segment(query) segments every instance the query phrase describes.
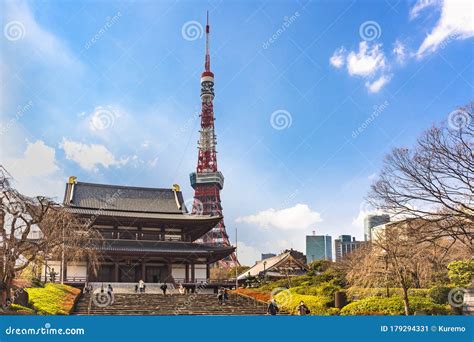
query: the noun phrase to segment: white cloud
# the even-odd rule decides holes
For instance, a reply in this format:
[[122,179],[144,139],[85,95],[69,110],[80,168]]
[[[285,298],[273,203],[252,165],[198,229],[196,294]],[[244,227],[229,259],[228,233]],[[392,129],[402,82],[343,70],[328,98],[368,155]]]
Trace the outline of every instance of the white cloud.
[[344,47],[340,47],[340,48],[336,50],[330,58],[330,64],[339,69],[340,68],[344,65],[345,61],[345,51]]
[[381,90],[381,88],[389,82],[391,78],[391,76],[383,75],[377,79],[373,81],[367,81],[365,84],[367,88],[370,93],[376,93]]
[[[7,23],[14,22],[20,23],[16,26],[20,30],[16,32],[23,35],[22,40],[10,42],[18,47],[14,50],[16,54],[23,53],[30,59],[39,56],[41,61],[47,64],[60,65],[77,68],[80,68],[81,64],[64,42],[53,34],[49,32],[39,25],[34,16],[34,15],[26,1],[8,1],[2,6],[4,11],[4,18]],[[17,44],[21,41],[23,44]]]
[[320,214],[311,210],[307,204],[296,204],[294,207],[278,210],[271,208],[260,212],[255,215],[246,216],[237,218],[236,222],[243,222],[252,224],[256,224],[264,228],[268,228],[272,227],[284,230],[306,229],[317,222],[321,222],[322,220]]
[[392,52],[394,55],[397,62],[401,64],[405,61],[406,55],[406,48],[404,44],[398,40],[396,40]]
[[60,146],[64,151],[68,160],[75,161],[82,168],[89,171],[96,171],[98,166],[101,165],[106,168],[113,166],[119,167],[128,162],[128,158],[122,159],[117,159],[104,145],[96,144],[90,144],[90,145],[65,139],[64,138]]
[[60,173],[56,158],[56,152],[54,148],[46,145],[41,139],[33,143],[27,142],[26,148],[22,156],[18,158],[6,158],[3,160],[5,168],[12,176],[14,180],[14,186],[22,193],[26,195],[33,196],[42,195],[52,197],[59,197],[64,190],[64,181],[65,177]]
[[347,59],[347,65],[348,71],[350,75],[365,76],[370,76],[374,74],[378,71],[384,69],[386,65],[385,55],[381,49],[381,44],[375,44],[371,47],[366,41],[362,41],[359,45],[359,52],[352,51],[348,54]]
[[440,0],[418,0],[412,8],[411,7],[410,14],[410,19],[415,19],[420,13],[421,12],[427,8],[435,5],[440,3]]
[[237,253],[239,261],[242,265],[244,265],[251,266],[255,264],[255,262],[261,259],[261,252],[256,248],[245,243],[241,241],[239,241],[237,245]]
[[[454,40],[463,40],[474,36],[474,14],[472,1],[468,0],[444,0],[441,6],[441,15],[439,20],[433,29],[423,41],[416,54],[419,59],[428,53],[435,52],[444,42]],[[417,3],[414,8],[419,4]]]
[[110,128],[115,124],[115,120],[121,117],[122,113],[119,108],[115,108],[111,106],[97,106],[89,116],[89,128],[93,131],[102,131],[106,130]]

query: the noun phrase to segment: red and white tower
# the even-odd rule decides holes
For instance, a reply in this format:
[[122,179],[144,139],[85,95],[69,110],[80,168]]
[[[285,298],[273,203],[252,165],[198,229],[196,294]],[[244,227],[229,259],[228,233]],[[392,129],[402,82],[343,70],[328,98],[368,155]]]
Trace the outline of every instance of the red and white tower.
[[[207,14],[206,33],[206,43],[205,70],[201,76],[201,120],[200,137],[198,143],[198,160],[196,172],[190,174],[191,185],[195,191],[193,207],[193,213],[207,215],[211,214],[218,215],[222,215],[222,209],[220,196],[220,192],[223,188],[224,180],[222,173],[218,171],[216,151],[216,138],[214,126],[214,113],[213,109],[214,89],[214,75],[210,69],[209,38],[209,18]],[[215,227],[202,238],[202,243],[218,246],[230,246],[223,218]],[[220,263],[230,267],[240,265],[234,253],[233,254]]]

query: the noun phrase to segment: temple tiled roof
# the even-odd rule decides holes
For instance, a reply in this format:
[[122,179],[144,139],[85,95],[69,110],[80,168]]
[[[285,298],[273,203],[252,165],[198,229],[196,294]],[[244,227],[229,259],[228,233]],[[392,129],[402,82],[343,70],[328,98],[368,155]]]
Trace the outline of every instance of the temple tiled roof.
[[221,259],[231,254],[236,249],[232,246],[226,247],[211,246],[197,243],[173,241],[157,241],[105,239],[95,241],[94,243],[99,250],[106,252],[111,253],[131,253],[145,253],[149,255],[157,254],[176,255],[185,255],[189,257],[191,255],[209,257],[211,262]]
[[[302,274],[307,271],[307,266],[301,261],[294,256],[295,252],[290,250],[276,256],[259,261],[253,266],[248,270],[239,275],[237,279],[242,280],[247,279],[249,275],[254,277],[263,274],[265,271],[265,276],[283,277],[289,275],[297,275]],[[285,271],[284,273],[280,273],[283,268]]]
[[73,184],[69,183],[67,184],[64,202],[66,206],[92,209],[139,212],[148,213],[183,214],[187,212],[181,191],[174,191],[173,189],[151,188],[98,184],[78,182]]

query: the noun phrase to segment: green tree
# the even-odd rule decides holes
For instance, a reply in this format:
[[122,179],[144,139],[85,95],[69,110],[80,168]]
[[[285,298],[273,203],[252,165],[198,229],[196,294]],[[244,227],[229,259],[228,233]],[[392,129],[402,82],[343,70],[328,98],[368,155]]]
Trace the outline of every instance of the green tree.
[[474,260],[461,260],[457,261],[454,261],[448,264],[448,275],[451,282],[456,286],[463,287],[467,287],[472,285],[472,280],[474,276]]

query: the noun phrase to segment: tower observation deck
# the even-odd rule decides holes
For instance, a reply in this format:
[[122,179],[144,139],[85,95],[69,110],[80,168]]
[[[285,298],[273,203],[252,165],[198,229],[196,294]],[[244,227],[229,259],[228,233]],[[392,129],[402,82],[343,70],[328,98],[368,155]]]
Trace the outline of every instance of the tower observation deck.
[[[222,208],[220,196],[220,192],[223,188],[224,184],[224,176],[218,169],[217,163],[216,140],[214,121],[215,120],[213,107],[214,91],[214,75],[210,68],[209,37],[210,32],[209,19],[207,15],[206,32],[206,42],[205,69],[201,76],[200,82],[201,86],[201,120],[200,137],[198,143],[198,161],[196,171],[190,174],[190,179],[191,185],[195,191],[192,213],[206,215],[218,215],[222,216]],[[215,227],[201,238],[199,242],[209,245],[216,246],[230,246],[229,240],[223,218]],[[225,259],[218,262],[223,266],[230,267],[240,265],[234,253]]]

